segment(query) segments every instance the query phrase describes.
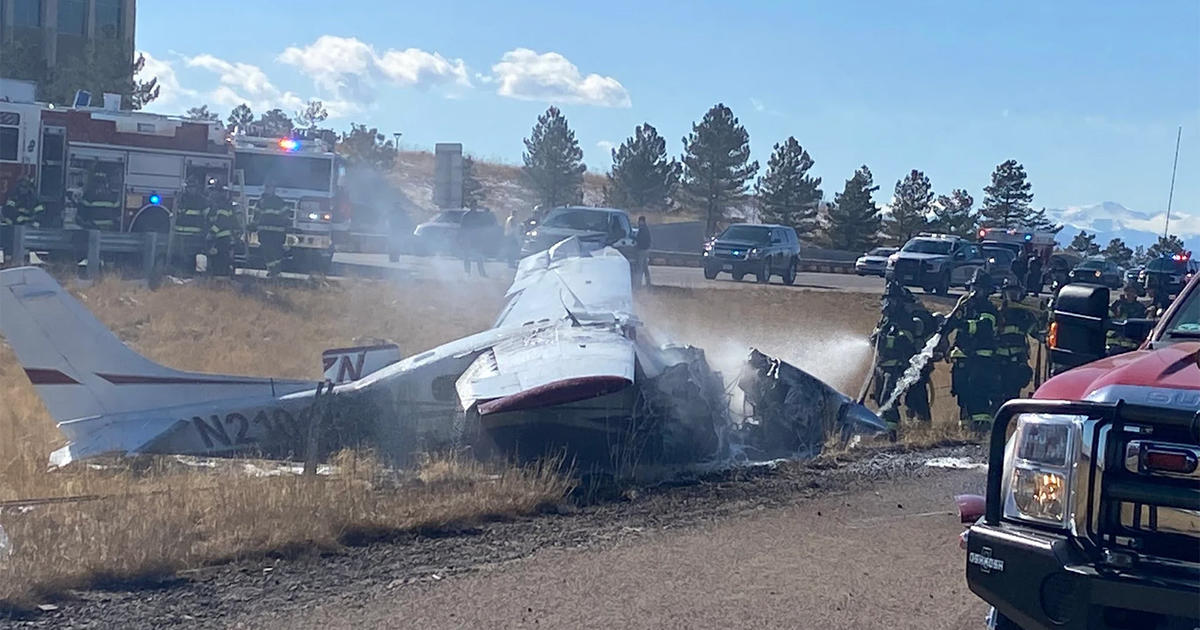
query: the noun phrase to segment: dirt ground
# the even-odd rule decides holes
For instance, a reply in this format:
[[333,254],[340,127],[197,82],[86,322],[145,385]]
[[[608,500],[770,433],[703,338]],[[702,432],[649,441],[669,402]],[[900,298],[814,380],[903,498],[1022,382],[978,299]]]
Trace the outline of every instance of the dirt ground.
[[81,591],[55,604],[58,609],[0,623],[0,627],[180,628],[187,627],[285,628],[482,627],[681,627],[980,628],[986,607],[966,590],[953,496],[964,491],[978,492],[985,480],[982,471],[933,469],[923,463],[935,455],[982,459],[979,446],[958,446],[927,451],[861,450],[842,457],[706,477],[692,483],[630,491],[625,499],[581,507],[564,506],[550,514],[453,531],[426,532],[329,552],[237,562],[189,572],[161,583],[113,584],[106,590]]

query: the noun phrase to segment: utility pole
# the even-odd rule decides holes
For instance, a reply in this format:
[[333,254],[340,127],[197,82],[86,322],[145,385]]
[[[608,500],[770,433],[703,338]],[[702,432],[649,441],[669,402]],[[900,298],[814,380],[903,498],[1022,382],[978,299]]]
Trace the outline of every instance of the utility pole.
[[394,148],[399,152],[400,139],[403,133],[399,132],[393,132],[394,140]]
[[1175,183],[1182,127],[1180,124],[1177,134],[1177,141],[1174,158],[1171,182],[1164,229],[1164,239],[1169,237],[1169,226],[1170,216],[1173,199],[1173,191]]

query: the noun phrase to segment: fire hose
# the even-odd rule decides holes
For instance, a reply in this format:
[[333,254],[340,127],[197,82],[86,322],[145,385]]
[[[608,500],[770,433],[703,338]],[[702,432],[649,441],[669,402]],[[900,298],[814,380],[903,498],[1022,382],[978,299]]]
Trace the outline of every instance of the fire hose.
[[[931,337],[944,335],[948,329],[955,315],[975,294],[975,290],[972,290],[961,296],[951,311],[947,313]],[[879,335],[876,336],[870,371],[860,390],[857,400],[859,404],[863,403],[874,379],[876,370],[874,368],[878,360]],[[905,392],[893,393],[893,397],[897,398]],[[880,330],[878,325],[876,331]]]

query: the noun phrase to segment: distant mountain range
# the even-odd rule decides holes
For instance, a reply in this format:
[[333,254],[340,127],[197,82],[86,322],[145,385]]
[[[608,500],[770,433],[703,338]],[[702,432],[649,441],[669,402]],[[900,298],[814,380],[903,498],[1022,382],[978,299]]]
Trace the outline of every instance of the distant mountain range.
[[[1047,209],[1048,217],[1065,226],[1058,238],[1059,246],[1066,246],[1079,231],[1097,234],[1096,241],[1102,248],[1113,238],[1121,238],[1131,248],[1141,245],[1149,247],[1163,234],[1165,211],[1153,215],[1129,209],[1116,202],[1106,201],[1100,203],[1056,209]],[[1200,214],[1172,210],[1169,232],[1182,238],[1189,248],[1200,249]]]

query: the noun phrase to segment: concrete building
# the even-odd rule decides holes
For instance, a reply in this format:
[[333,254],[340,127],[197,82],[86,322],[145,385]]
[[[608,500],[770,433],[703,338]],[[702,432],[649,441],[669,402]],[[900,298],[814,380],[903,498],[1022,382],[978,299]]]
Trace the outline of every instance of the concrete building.
[[128,50],[129,57],[133,56],[135,25],[136,0],[0,0],[0,55],[15,54],[19,50],[41,50],[48,68],[52,68],[62,60],[84,54],[89,40],[119,40]]

